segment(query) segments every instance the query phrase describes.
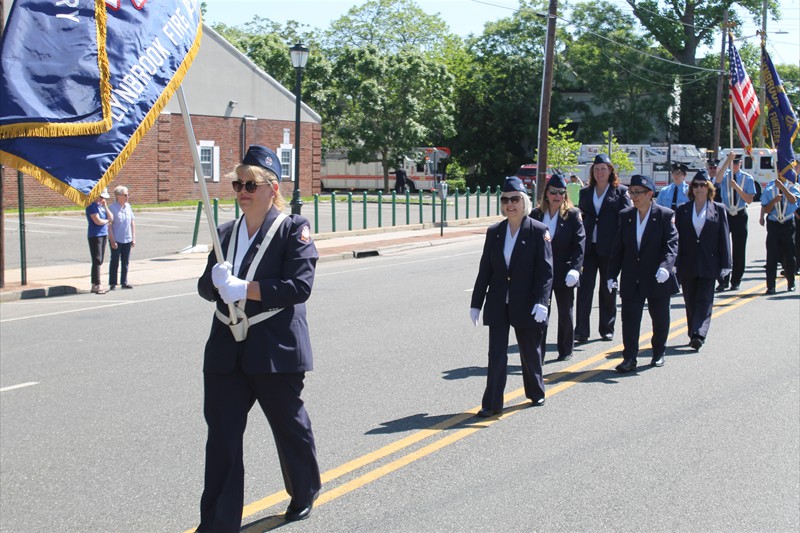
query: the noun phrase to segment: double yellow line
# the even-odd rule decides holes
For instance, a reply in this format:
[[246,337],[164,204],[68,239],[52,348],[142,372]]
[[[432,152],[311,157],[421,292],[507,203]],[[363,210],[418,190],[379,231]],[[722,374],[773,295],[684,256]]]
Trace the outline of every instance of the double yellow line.
[[[504,409],[503,413],[487,419],[475,419],[469,426],[448,434],[444,437],[320,494],[314,506],[320,506],[368,484],[413,462],[437,451],[501,420],[512,416],[525,408],[529,403],[525,400]],[[481,406],[477,406],[465,412],[410,435],[326,472],[321,475],[323,486],[350,473],[387,457],[424,440],[438,435],[448,429],[474,417]],[[618,361],[607,356],[622,349],[623,345],[618,345],[545,377],[546,382],[556,384],[546,389],[548,398],[615,366]],[[767,284],[762,283],[754,287],[725,298],[717,297],[712,317],[716,318],[748,303],[753,294],[763,290]],[[243,509],[243,519],[290,500],[286,491],[279,491],[247,505]],[[284,524],[283,516],[278,515],[259,520],[256,525],[259,532]],[[682,318],[671,323],[668,340],[687,332],[686,319]],[[507,404],[524,396],[524,388],[519,388],[505,395],[504,400]],[[650,331],[640,336],[640,348],[649,346]],[[573,373],[601,361],[598,366],[577,375]],[[570,380],[563,380],[566,376],[570,376]]]

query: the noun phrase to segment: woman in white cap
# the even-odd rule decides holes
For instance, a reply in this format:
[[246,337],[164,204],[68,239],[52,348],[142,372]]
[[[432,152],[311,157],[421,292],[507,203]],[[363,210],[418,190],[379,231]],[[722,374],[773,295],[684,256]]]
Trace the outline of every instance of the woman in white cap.
[[106,200],[110,197],[106,188],[104,188],[95,202],[88,206],[85,211],[88,223],[88,240],[92,263],[91,274],[91,293],[104,294],[107,292],[101,285],[101,269],[104,259],[104,253],[108,236],[109,224],[113,223],[113,216],[107,207]]

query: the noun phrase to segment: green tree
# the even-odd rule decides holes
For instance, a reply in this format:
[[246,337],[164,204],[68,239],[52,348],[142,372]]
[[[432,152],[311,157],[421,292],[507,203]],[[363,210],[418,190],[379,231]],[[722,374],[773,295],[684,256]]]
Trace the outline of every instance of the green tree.
[[[672,66],[649,57],[645,52],[653,55],[658,52],[652,39],[642,35],[634,18],[624,13],[613,4],[604,1],[577,5],[571,17],[575,29],[564,53],[565,60],[577,78],[574,83],[577,89],[591,93],[591,105],[579,111],[582,120],[576,137],[586,143],[597,142],[604,131],[611,127],[624,143],[648,143],[655,140],[656,130],[666,130],[667,111],[674,99],[672,95],[675,88],[675,70]],[[682,78],[688,84],[695,79]],[[611,41],[625,44],[621,46],[613,45]]]
[[453,135],[453,121],[452,78],[444,66],[429,62],[423,54],[406,49],[396,54],[384,54],[371,44],[361,48],[344,48],[336,61],[331,79],[337,99],[335,105],[335,120],[332,127],[338,146],[347,149],[349,162],[382,162],[384,174],[384,189],[389,190],[389,171],[400,157],[413,153],[416,147],[430,144],[434,138]]
[[[700,45],[711,45],[720,33],[720,27],[727,9],[730,22],[741,23],[734,6],[740,6],[754,16],[760,16],[764,0],[691,0],[663,2],[656,0],[626,0],[641,23],[671,56],[684,65],[697,66],[697,52]],[[695,143],[707,134],[694,119],[697,101],[696,93],[700,90],[697,84],[686,84],[681,87],[679,125],[676,140],[683,143]],[[774,0],[767,0],[767,4],[774,18],[778,15],[778,2]]]
[[560,174],[574,173],[578,167],[578,156],[581,146],[581,142],[574,140],[574,131],[568,126],[572,121],[568,119],[565,122],[549,129],[547,156],[548,166]]
[[[632,172],[635,168],[626,151],[621,149],[615,135],[611,135],[611,153],[610,158],[614,167],[618,174],[629,172]],[[603,142],[602,146],[599,150],[599,153],[604,153],[608,154],[609,134],[607,131],[603,133]]]

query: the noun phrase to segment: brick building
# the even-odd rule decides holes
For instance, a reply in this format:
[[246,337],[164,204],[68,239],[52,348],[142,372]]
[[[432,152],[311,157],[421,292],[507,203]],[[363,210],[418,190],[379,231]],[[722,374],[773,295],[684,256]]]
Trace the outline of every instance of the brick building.
[[[281,184],[282,195],[289,201],[294,187],[295,121],[296,102],[293,92],[282,86],[204,23],[199,52],[182,83],[211,198],[231,198],[234,194],[225,176],[239,163],[249,145],[262,144],[274,150],[280,156],[284,173]],[[119,184],[130,188],[132,205],[201,199],[201,192],[195,176],[191,153],[178,102],[175,95],[164,109],[156,122],[134,151],[121,171],[109,185],[109,191]],[[300,189],[303,195],[319,192],[321,155],[321,119],[312,109],[301,104]],[[23,178],[25,207],[70,206],[72,202],[26,174]],[[3,208],[16,208],[18,204],[17,170],[6,167],[3,171]],[[285,59],[290,62],[288,46]]]

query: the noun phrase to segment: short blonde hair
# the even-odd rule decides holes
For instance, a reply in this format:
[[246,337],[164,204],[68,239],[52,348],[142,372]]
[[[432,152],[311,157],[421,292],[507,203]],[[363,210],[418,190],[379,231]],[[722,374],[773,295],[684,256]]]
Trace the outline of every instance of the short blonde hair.
[[[529,215],[532,210],[532,201],[530,197],[526,192],[522,192],[523,212]],[[503,216],[507,216],[505,212],[505,207],[501,202],[501,213]]]
[[[254,181],[258,183],[268,183],[278,185],[280,181],[274,172],[260,166],[254,165],[239,164],[235,167],[234,172],[227,176],[232,181],[239,179],[243,181]],[[286,206],[286,202],[281,193],[279,186],[273,189],[275,192],[273,199],[273,203],[279,210],[283,210]]]

